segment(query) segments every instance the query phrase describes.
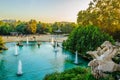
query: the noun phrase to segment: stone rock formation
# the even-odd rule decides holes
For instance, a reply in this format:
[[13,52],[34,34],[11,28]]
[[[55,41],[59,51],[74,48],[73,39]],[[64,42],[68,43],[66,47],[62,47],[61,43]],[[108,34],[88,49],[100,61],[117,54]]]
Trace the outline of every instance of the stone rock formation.
[[94,77],[98,78],[102,77],[106,75],[105,72],[109,72],[120,71],[120,64],[115,63],[112,59],[114,56],[120,53],[120,48],[116,48],[118,47],[112,45],[109,41],[105,41],[100,47],[98,47],[96,51],[88,51],[87,54],[91,55],[93,59],[93,60],[89,62],[88,66],[92,67],[91,68],[92,73],[94,76]]

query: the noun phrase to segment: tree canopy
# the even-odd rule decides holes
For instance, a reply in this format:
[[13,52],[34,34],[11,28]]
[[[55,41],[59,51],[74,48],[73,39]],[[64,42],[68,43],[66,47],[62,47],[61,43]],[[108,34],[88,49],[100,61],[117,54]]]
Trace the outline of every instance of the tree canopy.
[[111,36],[106,33],[101,31],[98,27],[90,25],[86,26],[82,27],[84,26],[81,26],[77,27],[79,28],[74,29],[66,41],[63,42],[63,46],[64,48],[69,50],[73,52],[77,51],[76,50],[78,51],[80,55],[85,56],[86,56],[86,52],[92,50],[94,50],[98,47],[105,41],[106,41],[106,40],[111,42],[114,43],[114,41],[112,37],[113,36]]
[[57,30],[59,29],[63,32],[61,33],[66,33],[67,34],[71,32],[76,26],[76,24],[72,22],[62,22],[48,23],[43,23],[39,21],[38,23],[36,20],[31,19],[30,21],[26,22],[21,21],[19,20],[20,21],[10,22],[5,22],[1,20],[0,23],[0,35],[9,35],[11,31],[12,32],[18,32],[24,34],[34,34],[39,33],[40,34],[49,33],[53,33]]
[[94,25],[100,27],[103,31],[107,32],[112,35],[113,35],[114,38],[116,38],[120,39],[118,35],[120,35],[120,14],[119,16],[120,12],[120,0],[94,0],[89,3],[89,7],[85,10],[80,11],[78,14],[77,23],[80,25],[84,25],[84,26],[89,24]]

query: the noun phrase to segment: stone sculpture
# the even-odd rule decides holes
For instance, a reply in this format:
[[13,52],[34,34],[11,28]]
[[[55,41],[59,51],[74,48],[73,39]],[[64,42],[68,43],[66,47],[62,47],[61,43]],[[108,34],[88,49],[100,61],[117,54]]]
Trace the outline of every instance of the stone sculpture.
[[88,51],[87,54],[91,55],[93,59],[93,60],[90,61],[88,65],[89,66],[91,67],[92,75],[93,73],[94,77],[98,78],[102,77],[106,75],[105,72],[109,72],[120,71],[120,64],[118,64],[112,61],[112,58],[116,55],[120,53],[120,49],[115,46],[112,45],[109,41],[105,41],[100,47],[98,47],[96,51]]

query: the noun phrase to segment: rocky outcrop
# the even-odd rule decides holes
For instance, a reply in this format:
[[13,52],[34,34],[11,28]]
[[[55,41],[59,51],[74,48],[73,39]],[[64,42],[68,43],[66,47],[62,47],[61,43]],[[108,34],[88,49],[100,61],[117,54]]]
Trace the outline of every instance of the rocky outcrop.
[[89,62],[88,66],[92,67],[91,68],[92,74],[97,78],[98,78],[102,77],[106,75],[105,72],[109,72],[120,71],[120,64],[115,63],[112,59],[114,56],[120,53],[120,48],[116,48],[118,47],[112,45],[109,41],[105,41],[100,47],[98,47],[96,51],[88,51],[87,54],[91,55],[93,59],[93,60]]

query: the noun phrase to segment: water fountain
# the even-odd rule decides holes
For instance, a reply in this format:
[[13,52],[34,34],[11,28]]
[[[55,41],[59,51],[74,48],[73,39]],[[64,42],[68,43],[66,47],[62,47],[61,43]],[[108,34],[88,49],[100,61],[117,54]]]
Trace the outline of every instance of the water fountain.
[[18,65],[18,70],[17,75],[20,76],[23,74],[22,69],[22,64],[21,60],[19,60]]
[[29,41],[27,36],[27,40],[26,43],[29,44]]
[[58,50],[57,46],[57,42],[55,42],[55,46],[54,51],[57,52]]
[[51,39],[51,44],[54,45],[54,38]]
[[[40,48],[36,47],[37,45],[36,46],[32,45],[28,46],[25,46],[26,44],[26,39],[24,43],[23,41],[24,46],[21,48],[22,47],[17,46],[18,52],[18,56],[14,56],[15,52],[15,42],[7,43],[6,44],[9,49],[5,51],[4,50],[2,54],[0,54],[0,57],[3,56],[2,62],[0,63],[1,67],[0,72],[0,80],[2,79],[5,80],[16,80],[16,79],[20,80],[25,79],[29,79],[36,80],[36,78],[32,76],[32,74],[41,80],[43,80],[44,76],[49,73],[57,71],[61,72],[61,68],[63,72],[64,71],[68,69],[74,68],[78,66],[85,67],[87,67],[88,61],[83,59],[79,56],[78,59],[78,64],[80,63],[80,65],[75,65],[74,63],[75,59],[75,53],[74,56],[71,52],[60,47],[56,48],[58,49],[58,52],[55,52],[53,47],[50,44],[51,44],[51,40],[50,39],[50,43],[48,42],[41,42],[41,44]],[[20,70],[18,70],[19,60],[21,60],[22,64],[22,76],[18,76],[17,73],[19,74],[20,72]],[[29,44],[35,44],[35,42],[29,42]],[[62,45],[62,43],[58,43],[61,45]],[[31,62],[36,62],[32,64]],[[64,63],[64,67],[63,69],[63,65]],[[27,59],[30,58],[30,60]],[[10,67],[13,66],[13,68]],[[50,69],[53,68],[55,69]],[[1,76],[4,75],[6,76]],[[80,62],[79,61],[80,58]],[[11,74],[11,78],[10,76]],[[26,38],[27,40],[27,37]],[[3,55],[4,54],[6,55]],[[45,70],[46,69],[48,70]]]
[[74,63],[77,64],[78,64],[78,52],[76,51],[75,59]]
[[18,54],[18,49],[16,45],[15,46],[15,54],[13,55],[17,56]]
[[38,47],[42,44],[39,42],[37,42]]

